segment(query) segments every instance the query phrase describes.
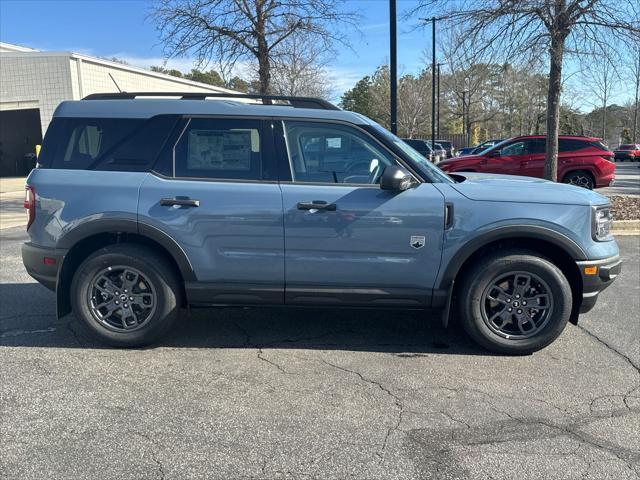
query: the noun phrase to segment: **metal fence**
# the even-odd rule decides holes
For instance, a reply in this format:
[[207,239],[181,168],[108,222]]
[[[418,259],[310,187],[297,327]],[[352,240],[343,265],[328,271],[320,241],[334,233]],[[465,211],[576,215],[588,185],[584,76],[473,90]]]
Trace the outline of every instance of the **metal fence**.
[[[441,133],[437,140],[441,140],[450,141],[453,145],[455,149],[465,148],[469,146],[469,137],[465,134],[447,134]],[[431,136],[421,136],[416,138],[418,138],[429,141],[431,140]]]

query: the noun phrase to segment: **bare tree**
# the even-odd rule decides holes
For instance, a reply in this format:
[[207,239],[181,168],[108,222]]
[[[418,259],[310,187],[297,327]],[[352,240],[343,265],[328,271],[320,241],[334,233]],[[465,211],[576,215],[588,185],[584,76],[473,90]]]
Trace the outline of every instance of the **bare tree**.
[[635,101],[633,105],[633,120],[632,135],[633,143],[638,143],[640,137],[638,130],[639,111],[640,75],[640,44],[636,45],[630,52],[630,57],[628,60],[631,66],[629,70],[629,76],[635,85]]
[[602,117],[600,134],[604,142],[607,143],[607,110],[614,89],[615,83],[618,78],[618,73],[615,67],[614,53],[610,47],[603,45],[600,52],[594,57],[595,61],[589,64],[588,68],[583,69],[581,73],[581,79],[587,93],[587,103],[590,103],[588,99],[592,97],[595,101],[593,105],[601,110]]
[[345,36],[335,28],[347,24],[356,29],[356,15],[338,8],[343,0],[157,0],[152,8],[151,17],[155,22],[165,49],[165,53],[168,57],[195,55],[200,65],[215,61],[222,67],[221,72],[231,72],[236,64],[243,60],[256,63],[260,93],[269,93],[270,89],[272,60],[287,39],[295,35],[311,39],[326,50],[331,50],[335,41],[345,43]]
[[326,66],[330,58],[323,46],[304,36],[298,36],[294,35],[283,42],[281,51],[272,60],[271,90],[274,94],[293,96],[308,96],[328,99],[332,92],[332,86]]
[[419,5],[409,13],[425,13],[438,16],[452,25],[462,25],[464,33],[460,42],[478,45],[497,56],[501,54],[512,58],[525,55],[530,56],[532,52],[547,52],[549,64],[549,82],[547,102],[545,178],[557,180],[557,163],[562,71],[565,54],[577,52],[610,42],[612,38],[624,38],[636,41],[640,36],[640,18],[637,0],[530,0],[526,1],[506,0],[419,0]]

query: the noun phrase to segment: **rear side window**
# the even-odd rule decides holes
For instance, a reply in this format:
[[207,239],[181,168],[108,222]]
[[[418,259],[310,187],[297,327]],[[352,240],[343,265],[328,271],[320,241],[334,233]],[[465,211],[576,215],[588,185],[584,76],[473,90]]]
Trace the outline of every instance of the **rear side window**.
[[49,127],[45,138],[39,163],[45,167],[61,169],[141,171],[149,170],[177,120],[174,116],[159,116],[151,119],[78,118],[55,118]]
[[559,139],[559,152],[571,152],[585,149],[589,147],[589,143],[585,141],[573,139]]
[[220,119],[192,118],[173,149],[175,177],[190,178],[246,180],[263,180],[263,169],[261,124],[261,120]]

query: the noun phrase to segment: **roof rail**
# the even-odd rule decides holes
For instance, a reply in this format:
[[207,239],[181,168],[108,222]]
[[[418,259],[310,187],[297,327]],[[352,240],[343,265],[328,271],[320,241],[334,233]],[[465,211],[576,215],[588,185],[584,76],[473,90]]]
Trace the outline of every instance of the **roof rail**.
[[340,110],[337,106],[323,99],[310,97],[286,96],[251,94],[239,94],[196,92],[122,92],[120,93],[99,93],[91,94],[83,98],[83,100],[108,100],[131,99],[150,97],[178,97],[185,100],[204,100],[208,98],[241,99],[252,99],[261,100],[263,105],[272,105],[276,102],[289,102],[283,104],[296,108],[324,109],[325,110]]

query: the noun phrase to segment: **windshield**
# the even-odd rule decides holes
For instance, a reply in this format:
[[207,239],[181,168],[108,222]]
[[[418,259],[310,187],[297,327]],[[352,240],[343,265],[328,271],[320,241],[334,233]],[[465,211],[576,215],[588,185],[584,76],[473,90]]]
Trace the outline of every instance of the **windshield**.
[[455,183],[448,176],[426,158],[413,148],[396,136],[375,122],[372,122],[372,128],[386,140],[392,143],[401,150],[411,160],[413,165],[433,183]]

